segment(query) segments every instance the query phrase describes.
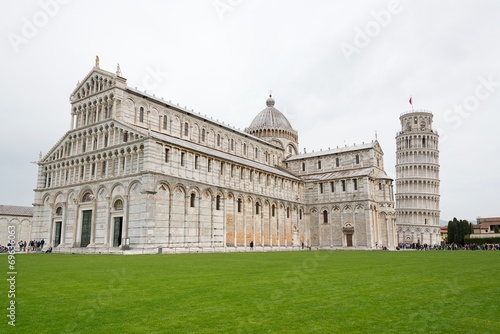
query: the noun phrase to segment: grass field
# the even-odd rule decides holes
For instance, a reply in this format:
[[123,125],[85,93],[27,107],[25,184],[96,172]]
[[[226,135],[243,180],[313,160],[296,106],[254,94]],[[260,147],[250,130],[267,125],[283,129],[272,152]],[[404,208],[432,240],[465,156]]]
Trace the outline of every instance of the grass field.
[[[16,332],[23,333],[326,333],[500,333],[500,251],[430,251],[426,252],[340,251],[303,251],[295,252],[120,256],[106,255],[18,254],[16,258]],[[4,314],[0,333],[11,332],[6,315],[8,284],[3,279],[2,288]],[[2,255],[3,266],[7,272],[7,257]]]

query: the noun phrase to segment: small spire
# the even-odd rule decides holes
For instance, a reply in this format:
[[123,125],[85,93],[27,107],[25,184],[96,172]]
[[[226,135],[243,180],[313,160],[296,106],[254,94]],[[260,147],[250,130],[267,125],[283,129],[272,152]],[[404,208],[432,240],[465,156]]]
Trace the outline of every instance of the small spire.
[[268,107],[273,107],[275,103],[275,101],[272,97],[272,92],[270,89],[269,93],[269,97],[266,101],[267,108]]
[[95,62],[95,67],[98,68],[99,68],[99,57],[100,56],[96,55]]
[[116,74],[117,76],[122,77],[122,74],[119,63],[118,62],[117,67]]

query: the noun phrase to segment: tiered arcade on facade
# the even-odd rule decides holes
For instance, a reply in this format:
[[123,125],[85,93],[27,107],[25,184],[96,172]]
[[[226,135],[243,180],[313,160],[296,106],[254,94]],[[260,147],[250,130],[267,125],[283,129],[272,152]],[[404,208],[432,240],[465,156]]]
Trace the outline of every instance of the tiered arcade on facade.
[[119,71],[115,74],[102,70],[96,65],[71,94],[71,128],[40,161],[35,197],[32,237],[49,240],[52,246],[62,251],[74,249],[154,250],[161,248],[166,250],[199,249],[203,251],[226,251],[246,249],[252,241],[257,249],[284,249],[306,246],[322,248],[357,248],[396,247],[396,233],[392,181],[383,170],[383,153],[378,142],[313,153],[298,154],[298,135],[283,114],[276,109],[274,99],[270,96],[266,102],[267,107],[258,114],[248,129],[241,131],[129,87]]
[[440,243],[439,210],[439,152],[438,148],[439,137],[436,131],[432,129],[433,116],[431,112],[422,110],[406,112],[400,116],[401,130],[396,137],[397,148],[396,155],[397,159],[396,168],[396,209],[398,242],[402,243],[435,245]]

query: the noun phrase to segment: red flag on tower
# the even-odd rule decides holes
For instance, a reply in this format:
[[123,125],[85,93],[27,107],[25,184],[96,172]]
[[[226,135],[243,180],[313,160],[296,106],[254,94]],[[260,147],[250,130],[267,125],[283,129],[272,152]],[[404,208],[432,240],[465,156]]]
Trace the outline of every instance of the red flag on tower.
[[413,107],[412,102],[412,97],[410,97],[409,102]]

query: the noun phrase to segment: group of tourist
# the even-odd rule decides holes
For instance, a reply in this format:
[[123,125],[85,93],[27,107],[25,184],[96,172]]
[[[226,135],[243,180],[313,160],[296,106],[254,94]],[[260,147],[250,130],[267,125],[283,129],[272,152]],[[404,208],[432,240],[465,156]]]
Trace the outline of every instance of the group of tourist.
[[485,244],[481,245],[473,244],[469,244],[461,245],[453,243],[454,244],[447,244],[430,246],[424,243],[423,245],[418,243],[399,243],[396,249],[399,250],[403,249],[422,250],[481,250],[500,250],[500,244]]
[[398,250],[403,249],[423,250],[438,249],[439,245],[437,245],[431,246],[426,243],[422,244],[418,243],[399,243],[396,249]]
[[19,250],[19,252],[23,252],[38,251],[36,250],[42,251],[45,243],[44,239],[40,239],[42,240],[32,240],[28,242],[26,241],[27,240],[23,241],[22,240],[18,242]]
[[500,244],[485,244],[481,245],[475,244],[466,244],[462,246],[463,245],[455,244],[447,244],[442,247],[442,248],[448,250],[500,250]]
[[[17,249],[18,252],[42,252],[49,253],[53,250],[52,249],[51,247],[45,250],[43,248],[45,243],[44,238],[40,240],[22,241],[22,240],[17,243],[18,248]],[[15,247],[17,245],[12,241],[5,246],[0,245],[0,253],[4,253],[8,252],[9,248]]]

